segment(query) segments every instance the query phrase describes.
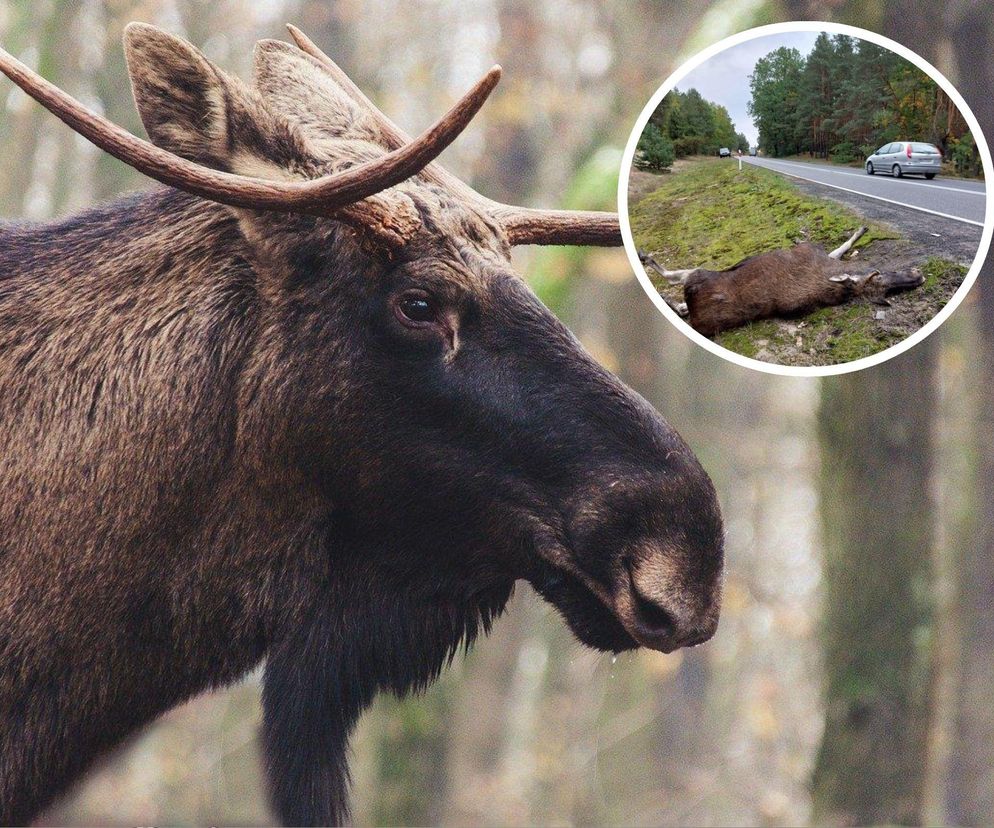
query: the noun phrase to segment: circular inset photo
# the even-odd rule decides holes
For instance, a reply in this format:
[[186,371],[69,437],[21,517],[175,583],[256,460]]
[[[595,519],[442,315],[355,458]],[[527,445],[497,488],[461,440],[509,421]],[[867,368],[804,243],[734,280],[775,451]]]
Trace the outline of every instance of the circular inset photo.
[[992,158],[977,121],[955,88],[930,64],[897,43],[859,28],[820,22],[758,27],[717,43],[682,66],[659,88],[638,119],[626,150],[619,187],[621,223],[627,251],[646,293],[668,318],[697,343],[734,362],[772,373],[815,376],[846,372],[874,365],[911,347],[938,327],[958,305],[975,279],[991,242],[992,206],[987,190]]

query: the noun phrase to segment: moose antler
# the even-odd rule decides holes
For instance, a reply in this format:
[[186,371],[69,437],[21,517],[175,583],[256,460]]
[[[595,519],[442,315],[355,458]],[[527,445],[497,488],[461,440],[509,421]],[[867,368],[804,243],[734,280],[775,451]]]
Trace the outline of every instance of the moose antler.
[[276,181],[233,174],[206,167],[162,149],[134,135],[92,111],[0,48],[0,70],[24,91],[76,131],[100,148],[141,172],[162,183],[228,206],[336,217],[365,226],[372,224],[382,229],[383,240],[393,246],[403,243],[402,235],[391,229],[395,224],[389,215],[371,216],[371,212],[388,212],[383,205],[364,204],[361,211],[351,206],[418,173],[447,147],[467,126],[499,81],[502,70],[496,65],[437,122],[421,135],[381,157],[333,174],[307,181]]
[[611,246],[621,244],[618,216],[610,213],[539,210],[512,206],[487,199],[433,161],[464,130],[500,80],[501,70],[496,65],[433,126],[413,140],[381,112],[336,65],[299,30],[290,25],[290,33],[301,48],[317,59],[352,98],[371,112],[390,151],[382,157],[339,172],[308,181],[277,181],[228,173],[196,163],[165,150],[130,133],[91,110],[0,48],[0,70],[24,91],[77,132],[108,153],[159,182],[228,206],[333,217],[369,231],[391,248],[401,247],[408,240],[409,228],[374,195],[420,173],[487,211],[504,230],[511,244],[579,244]]
[[[511,245],[528,244],[566,244],[616,246],[621,244],[620,228],[617,214],[604,212],[544,210],[508,205],[484,197],[460,179],[439,165],[433,163],[422,169],[421,174],[483,208],[502,226]],[[365,95],[339,66],[294,25],[287,24],[288,31],[299,48],[319,61],[328,73],[347,94],[373,117],[385,142],[392,148],[404,146],[411,139]]]

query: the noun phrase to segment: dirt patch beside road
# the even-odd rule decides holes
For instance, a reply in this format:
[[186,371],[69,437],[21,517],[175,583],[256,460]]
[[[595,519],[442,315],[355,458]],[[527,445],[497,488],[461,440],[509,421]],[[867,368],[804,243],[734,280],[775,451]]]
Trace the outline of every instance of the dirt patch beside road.
[[650,172],[633,168],[630,173],[628,185],[628,203],[630,208],[660,187],[666,180],[668,176],[676,174],[691,167],[704,158],[681,158],[674,161],[670,169],[664,172]]

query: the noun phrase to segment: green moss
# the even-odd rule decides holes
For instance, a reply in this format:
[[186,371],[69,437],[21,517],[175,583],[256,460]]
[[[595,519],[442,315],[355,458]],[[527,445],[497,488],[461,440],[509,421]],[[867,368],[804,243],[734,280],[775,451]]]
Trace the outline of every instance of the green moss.
[[829,352],[834,363],[845,363],[869,356],[903,338],[903,336],[896,338],[895,342],[888,342],[888,337],[882,337],[869,325],[867,320],[859,320],[849,327],[840,331],[838,335],[829,341]]
[[967,271],[967,267],[942,258],[930,257],[922,267],[922,274],[926,279],[920,290],[924,295],[940,295],[948,291],[950,281],[954,282],[956,287],[961,282]]
[[[843,363],[868,356],[903,339],[905,335],[880,328],[874,319],[875,307],[867,303],[856,303],[847,305],[819,309],[803,318],[786,323],[775,320],[762,320],[718,335],[715,341],[724,348],[748,357],[781,362],[783,354],[811,355],[812,351],[820,355],[822,364]],[[774,355],[781,355],[774,360]]]
[[716,337],[716,342],[725,348],[750,358],[756,358],[759,354],[765,341],[771,341],[777,338],[777,324],[769,320],[761,320],[723,333]]

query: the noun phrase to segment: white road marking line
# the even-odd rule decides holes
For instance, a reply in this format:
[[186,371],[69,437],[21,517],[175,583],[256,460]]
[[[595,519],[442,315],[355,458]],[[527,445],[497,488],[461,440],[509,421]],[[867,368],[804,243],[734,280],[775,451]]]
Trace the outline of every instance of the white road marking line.
[[[829,175],[847,175],[865,179],[869,177],[864,173],[847,172],[820,167],[803,163],[767,159],[768,162],[783,165],[812,168]],[[918,188],[947,190],[960,193],[986,197],[986,190],[967,189],[927,183],[912,185]],[[880,171],[881,178],[873,180],[897,182],[901,180]]]
[[761,165],[757,165],[758,167],[778,172],[792,177],[796,177],[813,183],[893,204],[922,212],[981,227],[985,223],[925,208],[857,190],[830,184],[786,171],[780,171]]

